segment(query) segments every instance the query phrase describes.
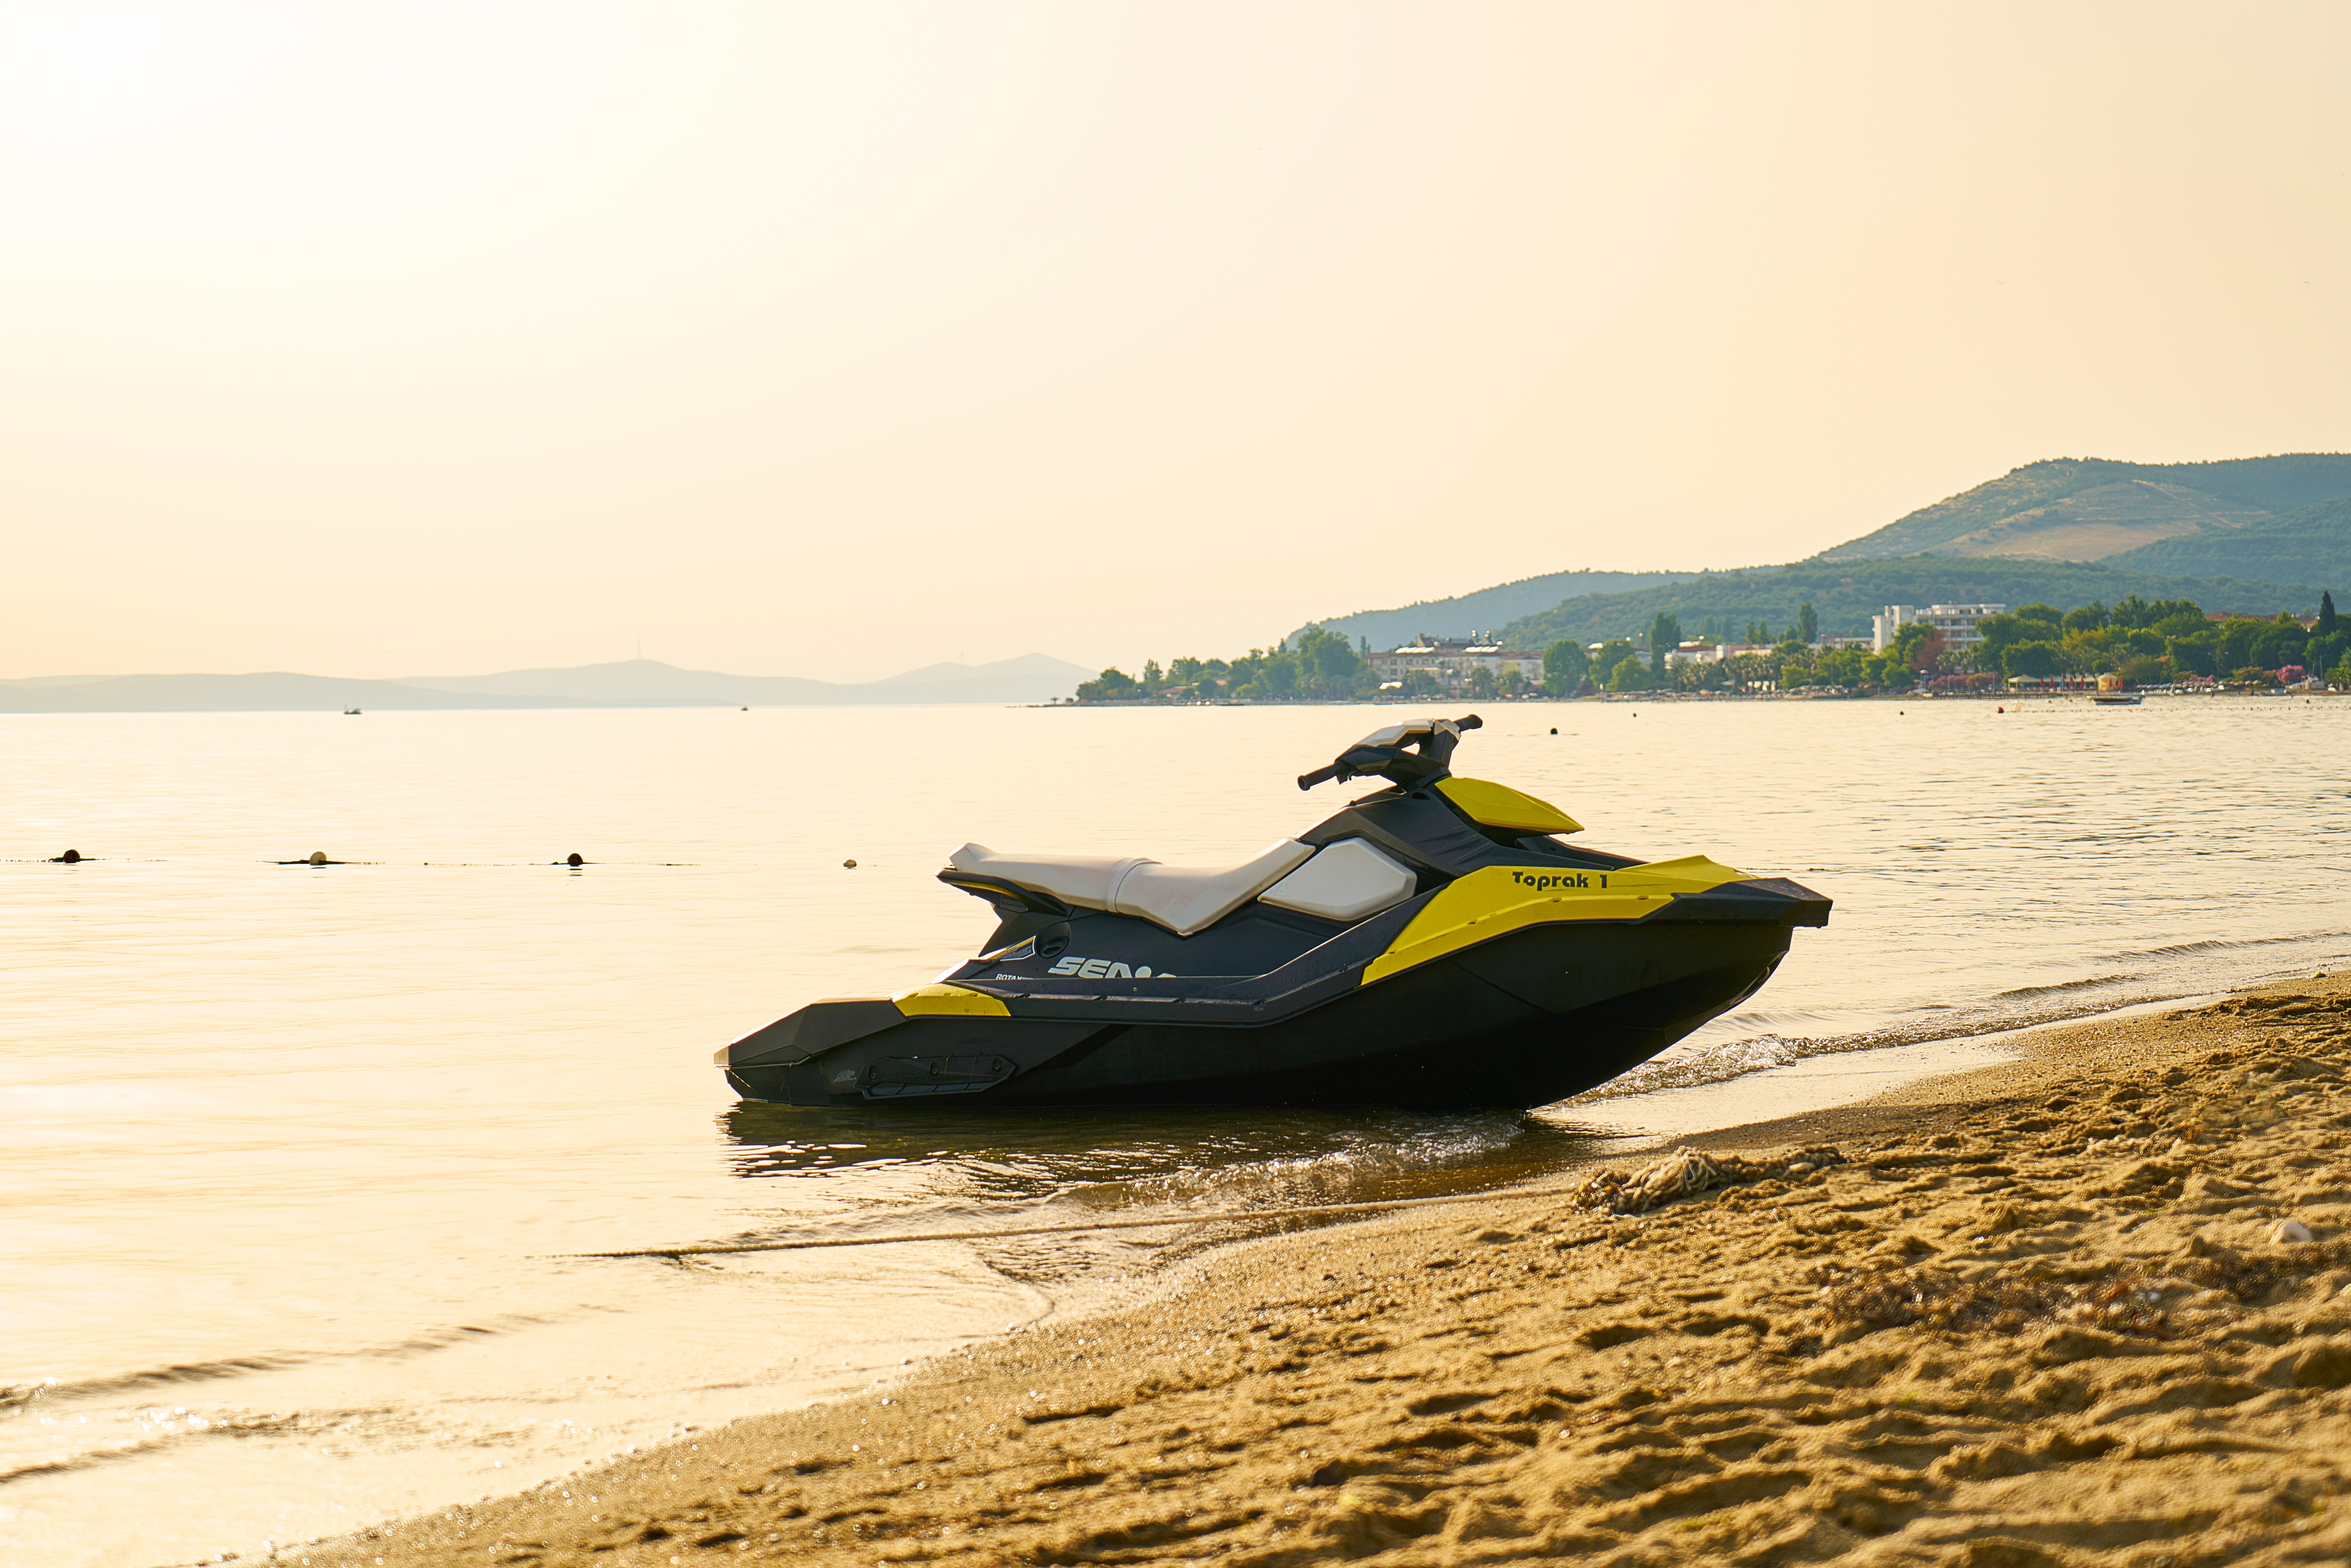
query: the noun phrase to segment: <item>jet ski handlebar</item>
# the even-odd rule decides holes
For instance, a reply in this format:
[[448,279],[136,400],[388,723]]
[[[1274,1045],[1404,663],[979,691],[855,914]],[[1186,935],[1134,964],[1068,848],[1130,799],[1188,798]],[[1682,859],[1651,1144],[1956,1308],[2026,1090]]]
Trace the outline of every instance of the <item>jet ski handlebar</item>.
[[1428,719],[1388,727],[1375,732],[1347,748],[1330,765],[1298,777],[1299,789],[1305,791],[1322,782],[1376,776],[1410,789],[1446,777],[1449,771],[1449,758],[1463,732],[1482,727],[1482,718],[1473,714],[1456,720]]

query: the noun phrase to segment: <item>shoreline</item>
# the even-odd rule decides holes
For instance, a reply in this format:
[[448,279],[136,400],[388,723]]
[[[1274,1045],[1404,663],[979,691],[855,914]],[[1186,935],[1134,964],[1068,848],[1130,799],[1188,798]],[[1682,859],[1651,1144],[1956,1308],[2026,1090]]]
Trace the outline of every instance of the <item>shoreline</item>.
[[[1377,696],[1321,699],[1259,699],[1226,697],[1184,703],[1149,699],[1061,699],[1005,706],[1071,711],[1102,709],[1177,709],[1245,707],[1303,708],[1373,706],[1418,706],[1488,703],[1505,707],[1526,706],[1560,706],[1577,704],[1780,702],[1801,701],[1872,702],[1977,701],[2005,703],[2083,701],[2099,697],[2100,690],[2095,685],[2060,689],[1899,692],[1797,689],[1764,692],[1677,691],[1604,692],[1569,697]],[[2311,698],[2351,696],[2351,691],[2338,688],[2262,690],[2220,686],[2209,690],[2158,686],[2127,689],[2121,695],[2152,698],[2193,698],[2199,701],[2220,697]]]
[[[1653,1162],[1648,1181],[1703,1186],[1644,1208],[1633,1172],[1593,1177],[1581,1197],[1496,1194],[1490,1205],[1411,1210],[1220,1246],[1127,1291],[943,1357],[854,1399],[741,1422],[529,1491],[297,1547],[275,1560],[327,1564],[1012,1562],[1500,1563],[1556,1554],[1631,1563],[2172,1563],[2288,1561],[2351,1545],[2351,1511],[2325,1511],[2351,1423],[2351,984],[2341,978],[2259,986],[2203,1008],[2043,1027],[2010,1061],[1907,1085],[1867,1101],[1681,1139],[1691,1156]],[[2270,1239],[2291,1218],[2316,1239]]]

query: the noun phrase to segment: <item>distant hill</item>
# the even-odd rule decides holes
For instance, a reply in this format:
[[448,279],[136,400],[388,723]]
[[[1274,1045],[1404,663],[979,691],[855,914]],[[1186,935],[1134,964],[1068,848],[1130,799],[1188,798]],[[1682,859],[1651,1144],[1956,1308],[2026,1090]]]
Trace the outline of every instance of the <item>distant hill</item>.
[[2245,525],[2226,533],[2205,533],[2164,539],[2107,559],[2106,564],[2123,570],[2186,574],[2220,572],[2281,582],[2315,582],[2337,590],[2351,582],[2351,497],[2344,497]]
[[874,682],[842,684],[785,676],[751,676],[682,669],[660,662],[642,659],[569,668],[527,670],[469,677],[402,677],[402,685],[447,693],[507,696],[541,696],[597,703],[726,704],[790,706],[876,703],[987,702],[1030,703],[1067,693],[1077,681],[1092,678],[1098,672],[1046,655],[1031,654],[982,665],[935,664]]
[[2186,597],[2210,612],[2233,611],[2270,617],[2280,612],[2314,612],[2321,587],[2235,577],[2165,575],[2123,570],[2112,562],[2074,563],[1916,555],[1896,559],[1833,561],[1822,558],[1784,566],[1703,574],[1693,580],[1630,592],[1576,598],[1500,628],[1504,643],[1536,652],[1562,638],[1583,643],[1645,632],[1655,614],[1667,611],[1677,616],[1687,635],[1695,634],[1709,621],[1734,636],[1758,620],[1780,632],[1792,623],[1802,602],[1813,603],[1823,632],[1867,633],[1873,615],[1888,603],[2046,602],[2065,610],[2095,601],[2110,604],[2134,591],[2150,600]]
[[289,672],[235,674],[192,674],[44,678],[0,682],[0,713],[306,711],[330,713],[351,707],[383,710],[469,707],[503,708],[583,705],[508,697],[460,698],[386,681],[317,676]]
[[1353,642],[1366,638],[1374,649],[1399,646],[1421,632],[1442,636],[1466,636],[1545,610],[1567,599],[1602,593],[1620,593],[1696,578],[1697,571],[1636,572],[1573,570],[1531,577],[1446,599],[1417,601],[1397,609],[1368,611],[1313,622]]
[[0,713],[183,711],[320,711],[643,706],[974,704],[999,705],[1040,702],[1063,694],[1095,672],[1050,656],[1034,654],[977,666],[936,664],[876,682],[848,684],[686,671],[652,660],[467,677],[423,677],[397,681],[350,679],[294,674],[88,675],[0,680]]
[[1883,559],[1922,553],[2083,561],[2108,559],[2165,540],[2187,537],[2224,539],[2236,531],[2351,493],[2351,454],[2297,454],[2196,464],[2141,464],[2091,458],[2040,461],[1916,511],[1867,535],[1822,553],[1829,560]]

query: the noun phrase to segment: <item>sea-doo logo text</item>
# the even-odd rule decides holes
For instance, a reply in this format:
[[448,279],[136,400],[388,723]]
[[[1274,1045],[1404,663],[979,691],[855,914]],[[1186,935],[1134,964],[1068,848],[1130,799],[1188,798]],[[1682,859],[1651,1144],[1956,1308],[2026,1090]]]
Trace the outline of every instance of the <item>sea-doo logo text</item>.
[[[1541,891],[1562,887],[1583,888],[1593,886],[1590,873],[1539,873],[1513,871],[1511,874],[1514,883]],[[1607,873],[1599,873],[1597,885],[1604,890],[1608,886]]]
[[1068,956],[1059,960],[1049,972],[1052,976],[1075,977],[1092,979],[1111,978],[1152,977],[1155,971],[1148,966],[1136,966],[1131,968],[1126,963]]

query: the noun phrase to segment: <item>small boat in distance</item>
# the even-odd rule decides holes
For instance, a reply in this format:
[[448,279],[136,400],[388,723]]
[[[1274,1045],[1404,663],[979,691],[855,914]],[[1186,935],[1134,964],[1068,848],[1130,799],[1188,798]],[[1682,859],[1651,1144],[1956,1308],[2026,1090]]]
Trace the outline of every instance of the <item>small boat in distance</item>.
[[2134,693],[2101,692],[2092,695],[2090,699],[2093,704],[2098,706],[2139,706],[2143,700],[2142,695]]
[[1502,784],[1453,776],[1448,761],[1476,717],[1403,723],[1375,732],[1297,782],[1361,779],[1381,787],[1237,865],[1179,869],[1145,858],[1006,852],[970,843],[954,851],[939,880],[983,901],[996,924],[972,957],[896,996],[818,1000],[718,1051],[717,1063],[744,1099],[820,1107],[915,1097],[938,1105],[1196,1103],[1535,1107],[1614,1079],[1756,993],[1788,953],[1793,928],[1826,925],[1832,901],[1792,881],[1751,875],[1697,854],[1650,862],[1568,843],[1581,826],[1553,806]]
[[342,710],[345,716],[360,716],[362,710],[356,706]]

